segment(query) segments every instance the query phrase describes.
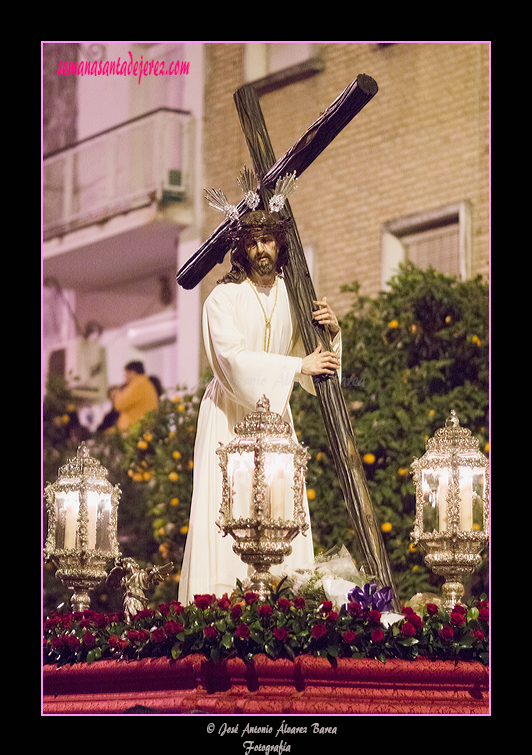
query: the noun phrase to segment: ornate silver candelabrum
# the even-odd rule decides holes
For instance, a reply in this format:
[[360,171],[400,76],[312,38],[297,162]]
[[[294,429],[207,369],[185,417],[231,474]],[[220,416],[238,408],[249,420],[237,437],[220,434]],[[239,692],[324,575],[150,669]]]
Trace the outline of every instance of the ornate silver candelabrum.
[[107,578],[107,565],[120,556],[117,537],[117,512],[120,494],[119,485],[113,486],[107,479],[107,470],[95,459],[91,457],[88,447],[82,442],[77,451],[77,455],[60,468],[56,483],[46,485],[45,492],[48,522],[44,556],[57,566],[56,576],[73,591],[71,606],[74,611],[84,611],[90,607],[89,591]]
[[307,450],[293,439],[293,430],[278,414],[270,412],[270,402],[264,395],[257,403],[255,412],[250,413],[234,428],[235,436],[226,446],[221,446],[217,451],[222,472],[222,500],[218,525],[224,536],[231,535],[234,539],[233,550],[244,562],[254,568],[250,588],[265,599],[275,580],[269,570],[271,566],[280,564],[292,551],[291,541],[300,533],[305,533],[309,526],[306,522],[303,503],[305,476],[309,455]]
[[453,409],[443,428],[437,430],[434,437],[426,441],[427,451],[421,459],[415,459],[411,466],[416,488],[416,519],[411,537],[415,545],[419,545],[426,553],[425,562],[436,574],[445,576],[445,582],[442,588],[442,605],[448,609],[460,602],[464,592],[463,581],[481,562],[481,553],[489,541],[489,464],[487,458],[480,452],[478,440],[472,436],[469,430],[461,427],[456,413]]

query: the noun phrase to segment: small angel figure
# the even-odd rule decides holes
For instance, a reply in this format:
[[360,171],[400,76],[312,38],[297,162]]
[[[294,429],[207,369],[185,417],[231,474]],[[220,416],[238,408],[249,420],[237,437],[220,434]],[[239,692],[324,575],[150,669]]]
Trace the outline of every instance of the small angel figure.
[[173,566],[172,561],[162,566],[143,569],[131,558],[127,557],[120,560],[110,573],[107,579],[107,585],[114,590],[120,585],[125,589],[123,604],[126,619],[129,623],[133,616],[148,606],[148,600],[144,591],[150,587],[163,581],[172,570]]

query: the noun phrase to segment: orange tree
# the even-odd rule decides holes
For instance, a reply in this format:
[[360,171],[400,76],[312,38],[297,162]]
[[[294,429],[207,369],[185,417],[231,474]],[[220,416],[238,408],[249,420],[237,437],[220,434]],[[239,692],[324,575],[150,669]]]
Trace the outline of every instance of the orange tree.
[[[158,558],[161,563],[172,561],[175,566],[174,580],[178,582],[188,527],[192,492],[194,443],[197,424],[197,417],[202,388],[194,395],[177,390],[171,397],[162,397],[156,410],[149,413],[129,430],[123,439],[125,449],[122,464],[133,483],[143,488],[147,503],[148,520],[151,525],[153,537],[158,544]],[[156,592],[160,599],[173,598],[170,587],[166,584],[166,590],[161,588]]]
[[[488,286],[479,278],[462,282],[433,270],[423,271],[406,264],[389,283],[388,289],[375,298],[361,297],[357,283],[343,289],[353,293],[353,306],[341,323],[343,342],[342,387],[363,462],[371,496],[381,527],[400,596],[404,601],[417,592],[432,591],[441,583],[424,565],[423,555],[410,544],[415,509],[415,490],[410,473],[412,459],[423,455],[427,438],[443,425],[451,409],[455,409],[462,425],[479,438],[481,451],[488,452]],[[329,454],[327,438],[316,401],[301,389],[295,389],[292,398],[292,411],[300,439],[308,446],[312,457],[308,467],[307,484],[315,544],[326,550],[341,541],[354,553],[353,533]],[[486,558],[467,589],[476,594],[487,591],[487,563]]]

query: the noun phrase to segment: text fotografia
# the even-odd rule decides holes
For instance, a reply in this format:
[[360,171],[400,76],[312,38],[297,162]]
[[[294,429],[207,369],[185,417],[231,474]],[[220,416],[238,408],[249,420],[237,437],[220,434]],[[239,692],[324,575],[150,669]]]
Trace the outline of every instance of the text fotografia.
[[161,60],[143,60],[142,54],[139,61],[134,61],[132,53],[128,50],[129,60],[121,60],[120,56],[116,61],[59,61],[57,75],[67,76],[71,75],[84,76],[112,76],[117,75],[138,77],[139,85],[142,77],[171,75],[175,76],[188,75],[190,63],[186,61],[173,61],[168,64]]

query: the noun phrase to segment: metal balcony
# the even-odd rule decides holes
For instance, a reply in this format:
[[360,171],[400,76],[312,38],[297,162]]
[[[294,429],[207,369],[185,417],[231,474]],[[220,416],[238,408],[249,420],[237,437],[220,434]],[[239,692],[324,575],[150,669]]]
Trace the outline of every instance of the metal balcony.
[[192,174],[192,117],[190,113],[166,108],[161,108],[83,140],[73,146],[46,156],[43,161],[43,238],[47,240],[151,204],[155,201],[160,203],[184,202],[190,194]]

